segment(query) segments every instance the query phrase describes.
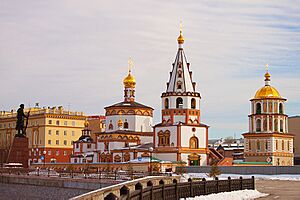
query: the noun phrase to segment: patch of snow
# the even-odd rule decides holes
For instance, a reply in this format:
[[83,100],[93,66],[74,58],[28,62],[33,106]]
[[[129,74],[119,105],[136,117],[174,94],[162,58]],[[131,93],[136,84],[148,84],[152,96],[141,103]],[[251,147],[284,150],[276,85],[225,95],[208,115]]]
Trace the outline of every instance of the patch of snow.
[[[185,199],[188,200],[214,200],[218,199],[227,200],[250,200],[262,197],[268,196],[268,194],[260,193],[259,191],[255,190],[238,190],[240,191],[225,192],[214,194],[200,196],[188,198]],[[180,199],[183,200],[183,199],[184,198]]]
[[[217,177],[221,180],[228,179],[228,177],[231,177],[233,179],[237,179],[240,177],[246,178],[250,178],[254,175],[255,179],[267,180],[283,180],[296,181],[300,181],[300,174],[284,174],[272,175],[254,174],[249,175],[233,174],[222,174]],[[191,178],[205,178],[208,180],[212,180],[212,178],[208,177],[207,174],[203,173],[189,173],[189,174],[184,176],[189,178],[186,179]]]

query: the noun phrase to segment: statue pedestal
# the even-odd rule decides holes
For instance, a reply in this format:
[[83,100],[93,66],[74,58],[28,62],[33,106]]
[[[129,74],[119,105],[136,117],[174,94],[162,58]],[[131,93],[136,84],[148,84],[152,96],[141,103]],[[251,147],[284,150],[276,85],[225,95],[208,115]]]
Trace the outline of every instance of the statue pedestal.
[[15,136],[7,158],[7,163],[22,163],[24,168],[28,168],[29,152],[29,142],[27,137],[17,137]]

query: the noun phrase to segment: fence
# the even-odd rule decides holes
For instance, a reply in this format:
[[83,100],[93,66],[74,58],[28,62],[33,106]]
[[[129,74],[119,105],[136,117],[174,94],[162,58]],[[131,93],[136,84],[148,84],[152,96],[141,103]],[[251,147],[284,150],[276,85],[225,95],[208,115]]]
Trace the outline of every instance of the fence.
[[142,184],[138,183],[135,186],[135,190],[131,192],[125,185],[120,189],[120,197],[119,197],[112,193],[109,193],[103,200],[118,200],[116,199],[125,200],[173,200],[173,199],[177,200],[181,198],[196,197],[194,196],[206,195],[214,193],[225,192],[248,189],[255,189],[255,183],[253,175],[251,179],[243,179],[241,176],[240,179],[231,179],[229,176],[227,180],[218,180],[216,177],[216,180],[207,181],[203,178],[202,181],[192,181],[190,178],[188,182],[177,183],[176,179],[172,184],[164,184],[164,181],[159,182],[159,185],[153,186],[150,181],[147,183],[147,187],[143,189]]
[[[218,167],[222,174],[266,174],[270,175],[283,174],[300,174],[300,166],[218,166]],[[209,173],[211,170],[211,166],[189,166],[185,167],[176,167],[176,171],[179,171],[189,173]]]

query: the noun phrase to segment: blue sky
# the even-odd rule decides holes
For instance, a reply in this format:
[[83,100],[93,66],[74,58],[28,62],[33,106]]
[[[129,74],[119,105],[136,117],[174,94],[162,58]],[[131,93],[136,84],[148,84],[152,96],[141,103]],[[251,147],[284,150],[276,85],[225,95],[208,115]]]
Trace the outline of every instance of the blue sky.
[[288,101],[286,105],[286,112],[291,116],[300,114],[300,78],[300,1],[189,1],[147,1],[143,0],[125,1],[103,1],[99,0],[87,1],[74,0],[50,1],[32,1],[0,0],[0,51],[1,91],[0,110],[11,110],[23,102],[28,106],[38,102],[43,106],[61,105],[90,114],[104,114],[104,107],[123,100],[123,88],[122,81],[127,73],[127,61],[130,56],[134,59],[133,73],[137,80],[136,101],[152,106],[155,110],[154,122],[158,123],[161,118],[161,106],[160,95],[165,89],[177,49],[177,39],[179,32],[179,22],[183,21],[184,48],[193,73],[193,80],[197,82],[196,88],[202,94],[202,122],[211,126],[209,134],[210,138],[216,138],[236,135],[237,137],[248,129],[249,100],[264,83],[263,78],[266,63],[270,64],[271,82]]

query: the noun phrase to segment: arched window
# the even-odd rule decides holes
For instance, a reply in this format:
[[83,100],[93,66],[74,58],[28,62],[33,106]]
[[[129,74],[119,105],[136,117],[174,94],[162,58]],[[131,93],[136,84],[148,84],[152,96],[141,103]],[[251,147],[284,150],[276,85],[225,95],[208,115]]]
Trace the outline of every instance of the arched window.
[[279,113],[282,114],[283,114],[283,104],[281,103],[279,103]]
[[190,138],[190,145],[189,145],[191,149],[198,149],[198,138],[194,136]]
[[191,100],[191,108],[194,109],[196,108],[196,101],[193,97]]
[[177,82],[177,89],[182,89],[182,84],[179,80],[179,82]]
[[164,131],[160,131],[158,134],[159,139],[158,142],[159,143],[158,146],[170,146],[170,131],[166,130],[168,131],[162,132]]
[[280,120],[280,132],[283,132],[283,120]]
[[182,71],[179,70],[178,73],[178,78],[182,78]]
[[276,118],[274,121],[274,126],[275,132],[278,132],[278,120]]
[[180,97],[179,96],[176,100],[176,108],[182,108],[183,106],[183,99]]
[[285,143],[283,139],[282,142],[282,150],[286,149],[285,148],[284,145],[285,147],[284,143]]
[[267,128],[267,119],[266,117],[263,121],[263,131],[267,132],[268,131]]
[[111,124],[109,124],[109,130],[113,130],[113,125]]
[[256,122],[256,132],[261,132],[261,119],[257,119]]
[[166,98],[164,103],[165,109],[168,109],[169,107],[169,100],[170,99]]
[[261,141],[257,140],[257,150],[260,151],[261,147],[260,142]]
[[261,114],[261,103],[256,103],[256,114]]
[[128,126],[128,122],[124,122],[123,127],[125,128],[123,129],[128,129],[129,125]]

